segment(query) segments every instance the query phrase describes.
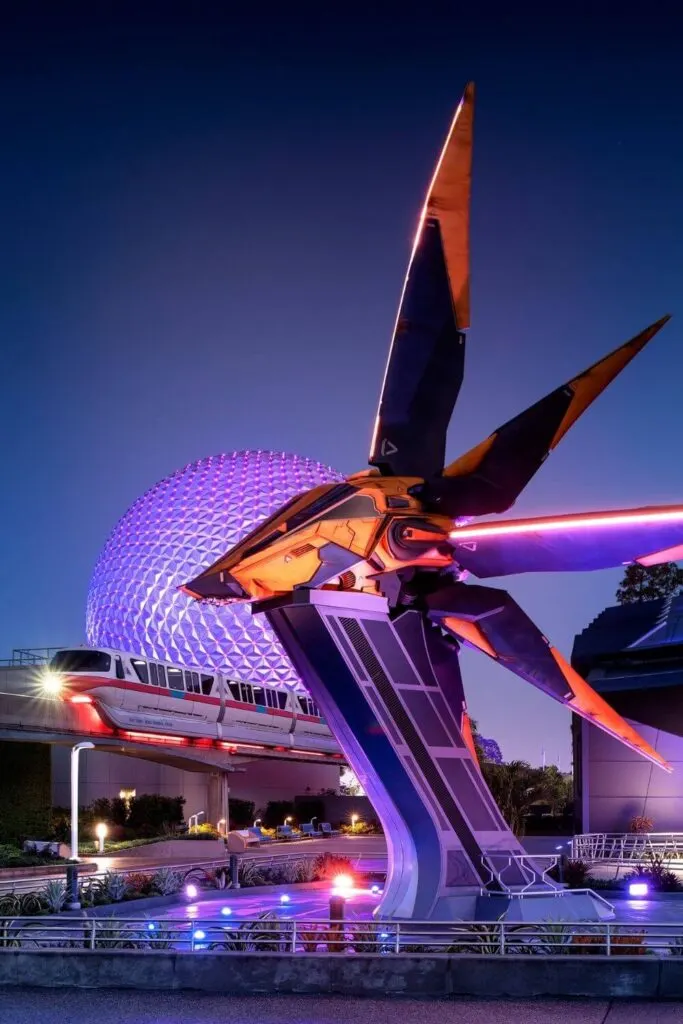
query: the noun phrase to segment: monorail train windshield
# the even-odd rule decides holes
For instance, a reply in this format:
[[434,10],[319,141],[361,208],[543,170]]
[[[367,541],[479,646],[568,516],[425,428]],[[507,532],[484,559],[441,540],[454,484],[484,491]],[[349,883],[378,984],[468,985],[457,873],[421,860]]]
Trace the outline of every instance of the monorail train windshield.
[[88,649],[78,649],[74,650],[63,650],[56,653],[51,660],[49,666],[52,671],[74,673],[83,672],[109,672],[111,665],[111,655],[107,653]]

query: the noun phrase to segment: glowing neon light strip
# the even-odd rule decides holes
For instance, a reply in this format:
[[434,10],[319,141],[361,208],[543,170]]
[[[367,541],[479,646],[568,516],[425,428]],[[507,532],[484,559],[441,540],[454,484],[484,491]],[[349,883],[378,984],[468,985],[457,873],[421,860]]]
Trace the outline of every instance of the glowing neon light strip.
[[159,743],[169,743],[179,745],[187,745],[187,738],[183,737],[174,736],[166,734],[159,734],[124,730],[126,736],[134,740],[140,740]]
[[624,512],[611,512],[571,515],[559,518],[542,518],[534,520],[515,521],[499,524],[486,524],[459,528],[450,532],[450,537],[456,541],[497,536],[546,532],[566,532],[577,529],[589,529],[599,527],[611,527],[635,524],[678,522],[683,523],[683,508],[679,507],[672,510]]

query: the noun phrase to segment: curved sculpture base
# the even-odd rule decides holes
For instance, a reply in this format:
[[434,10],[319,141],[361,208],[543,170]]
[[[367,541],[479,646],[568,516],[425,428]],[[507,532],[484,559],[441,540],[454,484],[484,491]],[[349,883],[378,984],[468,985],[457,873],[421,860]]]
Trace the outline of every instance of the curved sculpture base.
[[420,611],[410,608],[391,617],[385,599],[356,593],[300,589],[283,598],[260,604],[256,610],[265,612],[358,777],[384,827],[388,850],[387,881],[378,913],[383,918],[426,921],[472,916],[476,895],[482,891],[500,892],[541,882],[540,872],[510,831],[487,788],[461,730],[465,703],[458,662],[458,648]]
[[545,889],[534,892],[483,895],[478,899],[475,913],[477,921],[499,921],[503,915],[506,922],[600,922],[614,919],[615,915],[613,907],[598,895],[588,890],[559,890],[552,893]]

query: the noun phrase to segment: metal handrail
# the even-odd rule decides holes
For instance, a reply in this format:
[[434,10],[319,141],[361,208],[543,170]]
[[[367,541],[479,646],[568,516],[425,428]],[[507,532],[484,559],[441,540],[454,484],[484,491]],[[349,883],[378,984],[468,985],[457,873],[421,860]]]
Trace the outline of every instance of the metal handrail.
[[177,920],[154,917],[71,917],[59,916],[0,918],[0,955],[11,948],[33,953],[56,948],[67,953],[125,949],[144,953],[162,950],[191,952],[206,955],[213,953],[301,955],[313,953],[335,956],[361,954],[427,956],[477,953],[490,956],[545,955],[579,955],[584,951],[608,956],[649,953],[667,956],[683,956],[683,924],[656,923],[643,926],[620,922],[532,922],[480,921],[444,922],[343,920],[291,918],[276,912],[267,917],[242,919],[227,917]]
[[572,841],[571,858],[591,862],[601,861],[617,864],[626,864],[640,860],[647,854],[664,856],[673,863],[683,862],[683,833],[592,833],[575,836]]
[[[125,877],[131,874],[152,874],[161,870],[175,871],[185,876],[194,871],[202,870],[209,871],[229,868],[231,854],[226,852],[225,856],[204,861],[182,862],[161,862],[139,863],[128,868],[120,867],[108,870]],[[61,878],[60,872],[54,871],[49,874],[0,879],[0,896],[38,892],[46,887],[48,882]],[[315,860],[324,850],[321,846],[315,847],[312,843],[312,848],[299,852],[278,853],[260,857],[238,855],[238,864],[256,862],[258,866],[266,868],[281,866],[306,860]],[[82,871],[86,864],[79,862],[79,877],[87,881],[104,879],[108,871]],[[347,858],[354,869],[359,870],[366,857],[359,855],[354,858]],[[62,868],[65,874],[69,863],[63,862],[54,866]]]

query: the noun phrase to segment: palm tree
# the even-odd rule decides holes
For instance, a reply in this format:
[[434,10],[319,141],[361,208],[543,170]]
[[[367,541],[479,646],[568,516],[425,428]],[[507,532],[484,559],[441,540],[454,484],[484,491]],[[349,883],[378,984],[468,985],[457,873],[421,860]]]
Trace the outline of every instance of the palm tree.
[[548,801],[548,787],[544,769],[533,768],[525,761],[513,761],[508,763],[498,764],[483,762],[481,766],[484,777],[501,812],[513,832],[518,836],[524,833],[525,819],[534,805],[542,801]]

